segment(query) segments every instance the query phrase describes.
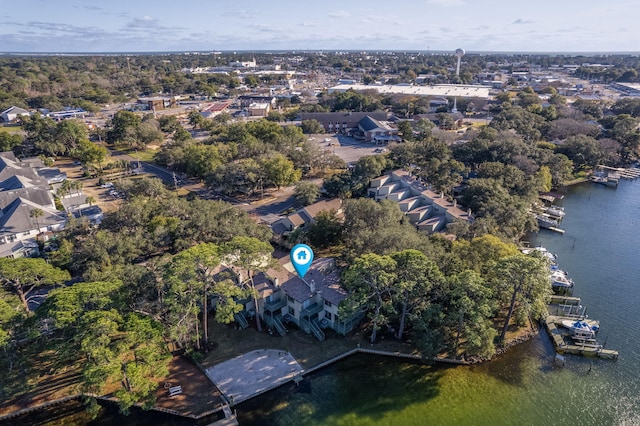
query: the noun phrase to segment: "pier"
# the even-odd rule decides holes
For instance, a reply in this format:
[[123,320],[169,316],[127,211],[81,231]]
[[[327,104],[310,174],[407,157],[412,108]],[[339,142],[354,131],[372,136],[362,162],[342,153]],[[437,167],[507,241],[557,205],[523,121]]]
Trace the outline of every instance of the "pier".
[[[562,317],[562,316],[548,315],[544,320],[546,328],[553,342],[558,354],[575,354],[587,356],[596,356],[605,359],[618,359],[618,351],[606,349],[595,341],[595,339],[589,339],[575,340],[571,337],[568,329],[560,325],[563,320],[575,321],[577,317],[573,316]],[[589,323],[594,321],[583,319]]]
[[595,170],[600,169],[606,170],[620,178],[631,180],[636,179],[640,177],[640,168],[616,168],[602,165],[598,165]]

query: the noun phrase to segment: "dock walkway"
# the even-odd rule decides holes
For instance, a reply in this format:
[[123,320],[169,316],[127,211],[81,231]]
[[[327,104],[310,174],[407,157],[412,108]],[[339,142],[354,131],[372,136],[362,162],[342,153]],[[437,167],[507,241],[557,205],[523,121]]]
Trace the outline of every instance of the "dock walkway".
[[546,328],[555,346],[557,353],[562,354],[568,353],[571,354],[577,354],[587,356],[595,356],[606,359],[617,359],[619,354],[618,351],[605,349],[600,345],[592,343],[583,342],[582,344],[578,344],[571,339],[567,330],[563,327],[559,325],[563,320],[575,320],[575,317],[565,317],[550,315],[544,319]]

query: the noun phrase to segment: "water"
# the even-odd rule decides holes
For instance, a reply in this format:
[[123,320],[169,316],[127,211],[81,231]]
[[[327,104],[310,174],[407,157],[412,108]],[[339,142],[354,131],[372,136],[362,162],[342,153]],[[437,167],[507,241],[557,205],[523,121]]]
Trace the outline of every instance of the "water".
[[563,235],[542,231],[531,242],[542,245],[558,255],[560,267],[568,272],[576,284],[574,295],[581,297],[589,316],[600,321],[599,340],[621,354],[617,361],[567,356],[566,368],[555,368],[553,364],[554,350],[546,332],[492,362],[472,367],[432,367],[366,355],[353,357],[306,378],[299,386],[287,385],[237,407],[240,425],[514,425],[640,425],[640,266],[637,247],[640,243],[640,182],[622,181],[617,189],[590,184],[569,188],[563,204],[567,214],[562,224],[567,233]]

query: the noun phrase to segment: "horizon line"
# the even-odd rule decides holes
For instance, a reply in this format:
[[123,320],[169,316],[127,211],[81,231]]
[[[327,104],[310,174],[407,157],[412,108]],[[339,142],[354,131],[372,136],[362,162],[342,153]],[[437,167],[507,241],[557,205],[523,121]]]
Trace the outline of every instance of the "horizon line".
[[[195,53],[202,54],[221,54],[254,53],[307,53],[311,52],[315,53],[348,52],[373,52],[382,53],[386,52],[403,53],[415,53],[419,54],[423,53],[434,54],[449,53],[454,54],[455,50],[443,49],[241,49],[219,50],[213,49],[211,50],[172,50],[108,51],[0,51],[0,56],[21,55],[27,56],[32,55],[73,55],[80,56],[103,55],[142,55],[181,54]],[[508,50],[501,51],[497,50],[466,50],[465,55],[493,54],[500,55],[512,55],[516,54],[531,55],[569,55],[574,56],[623,55],[640,56],[640,51],[542,51]]]

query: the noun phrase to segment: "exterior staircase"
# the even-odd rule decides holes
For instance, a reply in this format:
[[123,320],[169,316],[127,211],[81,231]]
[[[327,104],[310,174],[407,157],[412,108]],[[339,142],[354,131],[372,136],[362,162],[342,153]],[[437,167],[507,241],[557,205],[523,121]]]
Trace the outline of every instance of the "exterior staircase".
[[241,329],[245,329],[249,327],[249,324],[243,312],[239,312],[239,313],[234,314],[234,318],[238,324],[240,328]]
[[324,341],[325,339],[325,334],[320,327],[317,320],[315,319],[314,319],[310,321],[310,328],[313,335],[320,341]]
[[279,316],[277,316],[273,318],[273,325],[276,330],[281,336],[285,336],[287,333],[287,331],[281,320]]

